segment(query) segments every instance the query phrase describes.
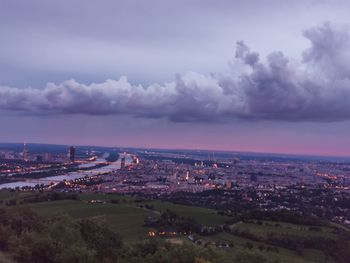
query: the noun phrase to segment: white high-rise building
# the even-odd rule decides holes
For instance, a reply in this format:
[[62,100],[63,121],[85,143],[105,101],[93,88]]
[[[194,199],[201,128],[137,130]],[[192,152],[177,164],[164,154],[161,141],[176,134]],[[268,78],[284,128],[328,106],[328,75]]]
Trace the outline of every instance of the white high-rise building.
[[29,161],[30,156],[29,155],[29,151],[27,146],[25,142],[24,144],[23,153],[23,160],[25,161]]

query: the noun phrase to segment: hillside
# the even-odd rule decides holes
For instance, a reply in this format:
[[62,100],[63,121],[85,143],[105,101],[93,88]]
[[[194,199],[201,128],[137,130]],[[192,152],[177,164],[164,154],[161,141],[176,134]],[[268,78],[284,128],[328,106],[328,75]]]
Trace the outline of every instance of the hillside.
[[[201,258],[214,262],[345,262],[349,252],[350,231],[340,226],[332,224],[314,225],[295,224],[279,221],[255,219],[248,219],[236,222],[231,217],[222,215],[211,209],[176,204],[154,200],[145,200],[127,196],[97,194],[23,193],[0,191],[1,213],[0,230],[12,237],[0,242],[2,251],[6,254],[0,255],[11,263],[10,256],[18,250],[12,250],[14,240],[19,243],[24,234],[17,231],[19,222],[9,224],[11,216],[23,213],[39,221],[44,225],[49,221],[65,221],[69,230],[69,225],[95,222],[100,223],[112,233],[116,233],[124,245],[122,249],[131,250],[145,242],[156,242],[157,250],[164,246],[164,242],[173,249],[191,249],[190,261],[178,261],[182,262],[193,262],[198,254],[196,263]],[[41,230],[35,230],[35,226],[31,226],[32,222],[23,222],[26,217],[22,215],[20,226],[30,224],[24,233],[33,231],[40,236]],[[124,257],[119,255],[127,252],[119,250],[117,257]],[[24,262],[14,256],[15,262]],[[154,251],[150,254],[155,255],[158,251]],[[160,262],[169,262],[165,260]]]

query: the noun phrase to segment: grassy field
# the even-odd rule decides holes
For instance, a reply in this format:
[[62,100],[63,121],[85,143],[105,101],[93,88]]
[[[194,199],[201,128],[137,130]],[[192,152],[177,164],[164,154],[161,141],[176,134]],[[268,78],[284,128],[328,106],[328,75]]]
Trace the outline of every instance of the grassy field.
[[111,200],[117,200],[121,202],[122,203],[133,203],[135,199],[129,196],[125,196],[113,194],[101,194],[89,193],[79,194],[79,199],[83,201],[98,200],[102,200],[106,201]]
[[[295,251],[287,249],[280,247],[272,246],[262,242],[258,242],[250,239],[237,236],[233,234],[225,233],[220,233],[209,237],[210,240],[217,241],[225,242],[234,244],[234,247],[231,249],[225,249],[225,252],[233,256],[242,251],[246,251],[247,250],[255,253],[259,253],[263,255],[270,263],[277,259],[279,262],[302,263],[329,263],[334,262],[325,256],[322,251],[316,250],[304,250],[302,256]],[[246,246],[247,243],[251,243],[253,245],[253,249],[247,249]],[[272,248],[274,249],[268,249],[268,247]]]
[[155,210],[163,212],[168,209],[172,211],[181,216],[194,218],[195,220],[204,225],[211,226],[225,223],[230,217],[218,215],[216,210],[206,208],[189,206],[183,205],[174,204],[169,202],[155,201],[151,201],[146,203],[153,206]]
[[[112,228],[117,231],[126,239],[131,241],[141,239],[146,236],[149,229],[143,226],[144,219],[148,216],[156,216],[160,214],[157,211],[161,212],[169,209],[181,216],[192,217],[202,224],[209,225],[215,225],[224,223],[229,217],[218,215],[215,210],[174,204],[167,202],[154,201],[146,203],[154,206],[154,210],[143,209],[139,207],[134,203],[132,198],[123,196],[111,195],[81,194],[78,201],[72,200],[54,201],[30,204],[29,206],[40,215],[45,216],[53,216],[57,214],[68,214],[75,218],[84,218],[88,217],[101,216],[105,217]],[[119,204],[104,203],[97,203],[93,204],[87,202],[91,200],[112,200],[119,200]],[[141,205],[145,203],[137,203]]]
[[265,221],[262,225],[255,223],[243,223],[234,225],[231,229],[233,230],[236,229],[240,231],[248,231],[259,237],[264,238],[271,234],[281,234],[294,235],[302,237],[323,237],[336,238],[336,235],[332,233],[333,228],[325,227],[320,227],[320,231],[312,231],[309,226],[291,224],[279,222],[272,222]]
[[132,206],[128,204],[90,204],[85,201],[68,201],[64,201],[44,202],[30,205],[31,208],[42,216],[52,216],[58,214],[68,214],[75,218],[85,218],[90,217],[103,216],[111,227],[113,229],[121,234],[125,240],[132,241],[144,238],[148,232],[148,228],[143,227],[144,218],[150,215],[151,213],[135,206]]

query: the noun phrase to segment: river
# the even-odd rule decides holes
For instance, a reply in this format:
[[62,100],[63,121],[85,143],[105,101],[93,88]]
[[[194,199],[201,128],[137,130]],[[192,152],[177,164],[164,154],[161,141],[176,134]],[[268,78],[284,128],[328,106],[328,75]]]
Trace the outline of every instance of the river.
[[[4,184],[0,184],[0,189],[9,188],[13,189],[17,187],[21,188],[26,186],[33,187],[36,185],[41,184],[47,185],[52,182],[56,183],[65,180],[72,180],[80,178],[87,176],[92,176],[105,173],[111,172],[120,169],[121,165],[121,160],[124,156],[126,165],[131,164],[132,158],[130,154],[120,155],[120,157],[118,160],[106,166],[90,170],[84,170],[72,172],[65,174],[61,175],[42,178],[36,179],[28,179],[24,181],[18,181]],[[97,159],[94,163],[95,165],[101,162],[105,162],[105,159]],[[82,168],[85,166],[81,165],[80,167]]]

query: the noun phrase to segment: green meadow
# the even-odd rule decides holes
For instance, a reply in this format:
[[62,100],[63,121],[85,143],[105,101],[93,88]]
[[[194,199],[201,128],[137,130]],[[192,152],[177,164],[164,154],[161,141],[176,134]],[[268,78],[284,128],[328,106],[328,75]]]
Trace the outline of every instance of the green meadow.
[[170,210],[181,216],[194,218],[198,222],[203,225],[209,226],[213,226],[226,223],[224,222],[230,219],[230,217],[226,216],[219,215],[216,210],[206,208],[189,206],[170,203],[171,202],[161,202],[163,201],[155,201],[147,202],[147,204],[152,205],[154,209],[161,212],[165,212],[166,210]]

